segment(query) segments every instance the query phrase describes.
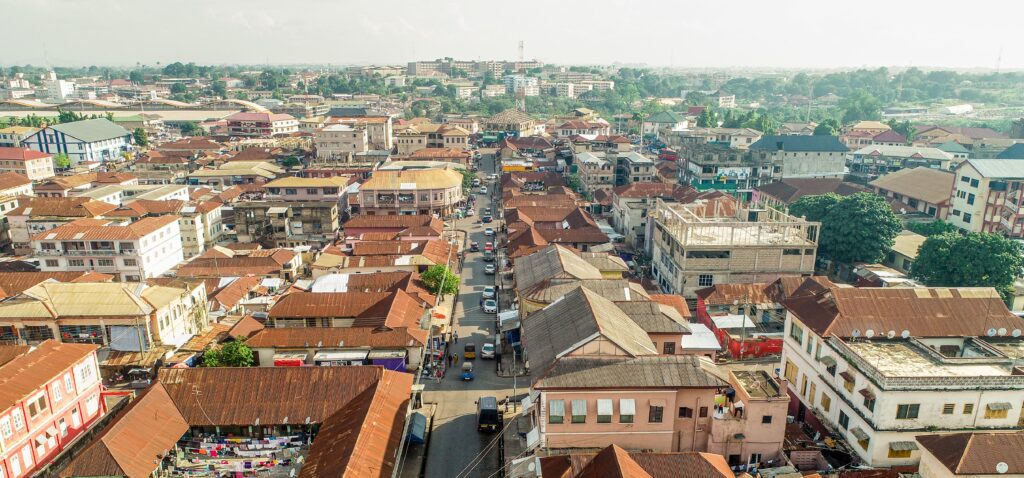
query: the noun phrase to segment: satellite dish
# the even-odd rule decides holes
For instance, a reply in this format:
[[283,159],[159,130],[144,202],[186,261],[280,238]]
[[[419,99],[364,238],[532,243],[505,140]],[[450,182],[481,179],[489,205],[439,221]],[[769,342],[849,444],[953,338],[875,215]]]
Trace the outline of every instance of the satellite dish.
[[858,329],[854,329],[853,331],[852,329],[851,335],[853,338],[857,338],[860,337],[861,333],[862,332]]
[[901,337],[904,339],[908,339],[910,337],[910,333],[909,330],[903,330],[901,333]]
[[874,337],[875,333],[873,329],[867,329],[865,332],[865,337],[870,338]]
[[530,471],[532,472],[536,470],[536,465],[534,462],[530,462],[527,466],[528,471]]
[[1007,329],[1005,328],[999,328],[997,332],[999,336],[1005,336],[1007,333]]
[[896,336],[896,335],[895,331],[891,330],[887,332],[887,338],[892,339]]
[[1014,329],[1011,333],[1012,336],[1015,337],[1020,337],[1021,335],[1021,330],[1019,329]]
[[1007,473],[1009,468],[1007,463],[1003,462],[1000,462],[996,464],[996,469],[997,473],[1002,474],[1003,474]]
[[987,336],[992,337],[996,335],[997,331],[995,328],[989,328],[987,331]]

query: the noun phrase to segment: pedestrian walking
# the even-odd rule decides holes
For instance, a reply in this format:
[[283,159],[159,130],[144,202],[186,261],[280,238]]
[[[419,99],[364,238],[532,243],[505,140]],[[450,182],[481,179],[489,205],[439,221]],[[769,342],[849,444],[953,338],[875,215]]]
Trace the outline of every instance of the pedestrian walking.
[[457,332],[454,332],[453,335],[453,343],[456,343],[457,345],[458,340],[458,336]]

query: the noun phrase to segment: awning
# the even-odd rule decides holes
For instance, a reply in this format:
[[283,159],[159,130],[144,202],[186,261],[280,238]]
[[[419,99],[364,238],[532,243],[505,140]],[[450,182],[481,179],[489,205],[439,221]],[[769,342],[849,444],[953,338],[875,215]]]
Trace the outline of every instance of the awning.
[[635,399],[619,399],[620,411],[620,415],[635,415]]
[[302,366],[305,362],[307,355],[306,353],[287,352],[285,353],[276,353],[273,357],[274,366]]
[[564,400],[549,400],[549,416],[564,416]]
[[837,365],[837,363],[835,359],[831,356],[823,356],[819,358],[820,362],[826,365],[826,367],[833,367]]
[[349,350],[347,351],[323,351],[317,352],[314,356],[314,361],[344,361],[365,360],[368,355],[368,350]]
[[406,354],[405,350],[371,350],[368,354],[367,358],[372,359],[402,358],[405,358]]
[[859,390],[859,393],[866,398],[866,399],[871,400],[875,399],[875,395],[871,390],[867,388],[862,388],[864,389]]
[[412,414],[410,422],[409,434],[407,438],[410,443],[421,444],[425,442],[426,425],[427,421],[425,416],[422,414],[417,412]]
[[651,407],[665,407],[666,403],[666,401],[662,399],[651,399],[649,402]]
[[990,410],[996,411],[1011,410],[1013,405],[1007,402],[995,402],[987,404],[987,409]]
[[597,399],[597,414],[600,416],[609,416],[613,414],[613,404],[611,399]]
[[110,330],[110,346],[111,350],[117,351],[138,352],[148,348],[148,335],[145,326],[112,326]]
[[843,371],[838,374],[845,380],[849,382],[854,382],[855,380],[854,376],[851,372],[847,371]]
[[854,427],[849,430],[858,440],[868,440],[870,437],[859,427]]
[[571,400],[572,412],[573,416],[585,416],[587,413],[587,400]]
[[917,445],[914,441],[896,441],[889,443],[889,449],[893,451],[913,451],[919,449]]

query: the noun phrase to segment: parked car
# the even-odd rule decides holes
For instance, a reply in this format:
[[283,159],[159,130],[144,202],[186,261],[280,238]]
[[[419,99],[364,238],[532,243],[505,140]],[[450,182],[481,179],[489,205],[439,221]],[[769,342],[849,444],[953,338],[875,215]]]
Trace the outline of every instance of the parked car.
[[476,214],[475,210],[471,208],[470,208],[466,210],[465,214],[467,217],[470,216],[475,216]]
[[490,262],[494,261],[494,255],[493,251],[484,251],[483,256],[483,260],[486,262]]
[[480,353],[482,359],[495,359],[495,346],[493,342],[488,342],[482,345],[481,351],[481,355]]
[[485,228],[484,232],[485,236],[489,237],[493,237],[494,235],[494,231],[492,228],[488,227],[489,228]]
[[482,308],[485,313],[489,313],[496,314],[497,312],[497,302],[494,300],[485,300]]
[[484,270],[485,274],[492,275],[496,273],[496,269],[494,264],[487,264]]
[[484,215],[486,216],[482,216],[481,219],[482,223],[491,223],[493,219],[492,216],[488,215]]
[[488,194],[488,188],[485,186],[481,186],[479,190],[479,194],[485,195]]
[[479,245],[479,243],[475,241],[472,241],[470,245],[470,251],[473,252],[477,252],[480,250]]
[[494,246],[493,242],[486,242],[484,248],[485,251],[489,251],[493,252],[494,250]]
[[474,178],[472,181],[472,185],[473,187],[477,187],[480,186],[481,182],[479,178]]
[[487,286],[483,289],[482,296],[485,299],[491,299],[495,298],[496,294],[496,287],[492,286]]

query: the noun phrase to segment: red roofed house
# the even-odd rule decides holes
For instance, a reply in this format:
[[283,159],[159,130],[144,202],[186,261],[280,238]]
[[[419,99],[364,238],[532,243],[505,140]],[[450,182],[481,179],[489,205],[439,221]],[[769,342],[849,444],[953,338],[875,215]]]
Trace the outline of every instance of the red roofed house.
[[51,154],[41,152],[26,148],[8,147],[0,147],[0,172],[12,172],[20,174],[28,178],[33,181],[43,180],[54,176],[54,166]]
[[229,135],[234,136],[262,137],[266,138],[298,132],[298,121],[293,116],[286,114],[275,114],[267,112],[238,112],[226,118]]
[[0,476],[14,478],[27,476],[49,462],[105,413],[105,407],[100,397],[102,391],[95,345],[59,343],[55,340],[47,340],[36,346],[8,345],[0,346],[0,398]]

